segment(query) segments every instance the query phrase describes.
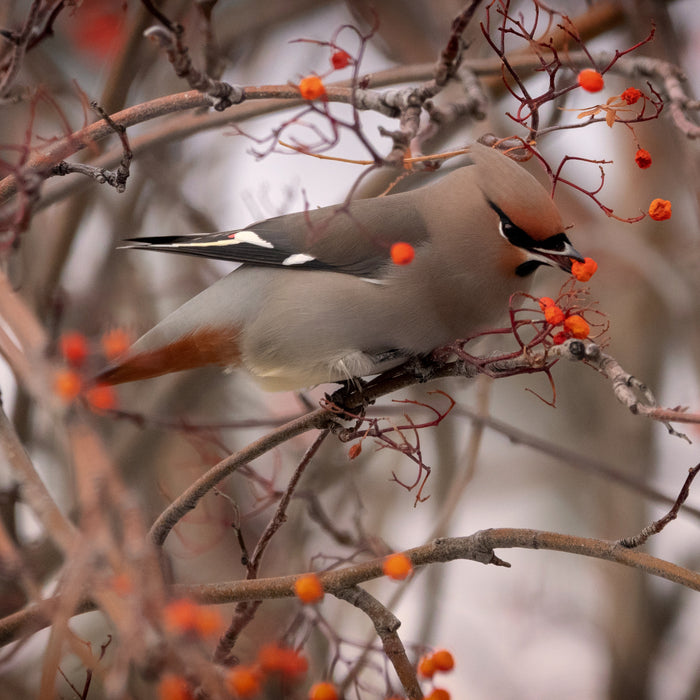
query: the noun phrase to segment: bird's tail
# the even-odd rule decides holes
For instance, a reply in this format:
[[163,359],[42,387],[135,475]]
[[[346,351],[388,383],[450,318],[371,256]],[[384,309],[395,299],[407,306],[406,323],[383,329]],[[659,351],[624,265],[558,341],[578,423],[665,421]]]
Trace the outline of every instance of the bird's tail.
[[240,353],[237,340],[238,334],[234,331],[208,327],[202,327],[168,343],[154,348],[139,350],[138,345],[126,354],[123,359],[114,362],[95,377],[95,382],[113,385],[155,377],[170,373],[209,365],[228,366],[236,366],[240,364]]

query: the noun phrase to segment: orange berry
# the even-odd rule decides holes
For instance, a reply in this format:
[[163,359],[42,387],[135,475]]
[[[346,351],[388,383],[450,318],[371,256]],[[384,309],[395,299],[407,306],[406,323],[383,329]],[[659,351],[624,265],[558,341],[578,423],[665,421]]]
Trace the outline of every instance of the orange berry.
[[631,105],[636,103],[643,95],[641,91],[635,88],[631,87],[623,91],[620,97],[626,104]]
[[555,326],[563,322],[565,318],[565,315],[561,308],[556,305],[552,305],[545,308],[544,312],[545,320],[551,325]]
[[597,270],[598,264],[591,258],[586,257],[583,262],[575,261],[572,262],[572,268],[571,273],[578,281],[583,282],[590,280]]
[[451,671],[455,666],[454,658],[450,651],[443,649],[439,649],[432,654],[433,661],[436,669],[444,672]]
[[225,677],[226,689],[236,697],[243,699],[255,697],[261,692],[261,675],[256,668],[247,666],[239,665],[228,671]]
[[570,315],[564,322],[565,331],[572,337],[582,339],[587,338],[590,332],[590,326],[581,315]]
[[202,637],[207,637],[220,634],[223,627],[223,621],[218,611],[210,607],[204,606],[197,606],[195,618],[195,631]]
[[418,674],[426,678],[431,678],[437,670],[434,658],[431,654],[420,657],[417,667]]
[[131,345],[131,337],[125,330],[118,328],[114,328],[103,334],[101,340],[101,344],[103,352],[107,360],[112,361],[116,359],[125,353]]
[[73,331],[62,334],[59,340],[59,346],[61,354],[68,364],[76,368],[82,366],[88,354],[88,345],[85,336],[78,332]]
[[652,164],[652,160],[649,152],[644,149],[639,148],[635,155],[635,161],[638,167],[642,169],[648,169]]
[[585,69],[580,71],[577,77],[578,84],[585,90],[591,92],[597,92],[603,89],[604,85],[604,80],[602,75],[597,71],[593,69]]
[[395,553],[385,557],[383,564],[383,571],[385,575],[394,580],[404,580],[412,573],[413,567],[409,558],[404,553]]
[[309,700],[338,700],[338,693],[336,688],[332,683],[326,682],[318,682],[313,685],[310,690],[308,696]]
[[565,342],[568,338],[568,334],[563,331],[559,331],[561,332],[556,333],[552,338],[554,344],[556,345],[560,345]]
[[346,67],[350,64],[351,60],[350,55],[346,51],[342,50],[336,50],[331,56],[331,63],[334,69],[341,69]]
[[122,573],[114,576],[111,581],[112,589],[119,595],[123,597],[133,592],[133,583],[131,578],[127,573]]
[[312,573],[300,576],[295,582],[294,587],[296,596],[305,604],[310,604],[318,602],[324,598],[324,591],[321,582],[316,574]]
[[193,695],[185,678],[181,676],[173,674],[164,674],[160,680],[158,686],[158,696],[159,700],[193,700]]
[[207,636],[220,632],[223,622],[218,612],[211,608],[199,605],[187,598],[175,600],[166,605],[163,611],[164,624],[170,630],[181,634],[186,633],[193,633],[199,636]]
[[116,408],[117,404],[117,397],[114,387],[106,384],[98,384],[89,387],[85,393],[85,397],[91,409],[98,413],[101,413]]
[[449,692],[447,690],[439,688],[434,688],[429,694],[425,696],[425,700],[450,700],[451,697]]
[[290,650],[273,643],[262,646],[258,652],[257,661],[264,672],[278,672],[283,664],[283,658]]
[[393,262],[398,265],[406,265],[411,263],[415,256],[415,249],[411,244],[403,242],[397,242],[392,245],[390,251],[391,257]]
[[350,460],[354,459],[359,456],[362,450],[362,444],[359,442],[351,446],[348,451],[348,456]]
[[55,393],[63,400],[68,403],[74,400],[80,393],[82,385],[81,379],[76,371],[68,369],[62,369],[55,372],[53,387]]
[[656,198],[651,203],[649,207],[649,216],[656,221],[663,221],[671,218],[672,212],[671,202],[667,200]]
[[173,632],[181,633],[190,632],[196,629],[197,604],[189,599],[184,598],[174,600],[167,604],[163,610],[163,617],[165,626]]
[[303,98],[310,101],[325,97],[326,95],[326,89],[320,77],[314,75],[310,75],[302,79],[299,83],[298,88],[300,93]]
[[554,300],[552,298],[548,297],[542,297],[538,300],[541,310],[544,312],[547,307],[554,306],[555,304]]
[[304,656],[292,649],[280,646],[274,643],[262,647],[258,653],[258,663],[264,672],[274,673],[278,673],[286,677],[291,678],[304,674],[308,669],[308,661]]

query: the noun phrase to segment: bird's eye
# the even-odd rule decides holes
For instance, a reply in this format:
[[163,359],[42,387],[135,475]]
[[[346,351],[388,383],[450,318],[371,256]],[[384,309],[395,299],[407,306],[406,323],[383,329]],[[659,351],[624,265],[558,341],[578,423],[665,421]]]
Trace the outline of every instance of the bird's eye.
[[520,245],[517,241],[523,232],[519,229],[507,219],[501,219],[499,226],[499,231],[502,236],[511,243],[515,245]]
[[503,211],[493,203],[488,203],[498,216],[500,220],[499,225],[499,233],[514,246],[529,248],[532,242],[530,236],[521,229],[515,225]]

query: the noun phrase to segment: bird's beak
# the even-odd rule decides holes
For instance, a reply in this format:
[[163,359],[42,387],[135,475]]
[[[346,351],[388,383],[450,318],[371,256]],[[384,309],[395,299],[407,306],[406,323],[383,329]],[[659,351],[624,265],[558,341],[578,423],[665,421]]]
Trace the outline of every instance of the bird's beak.
[[544,263],[552,266],[557,267],[570,274],[572,269],[572,261],[584,262],[584,257],[572,246],[570,242],[566,241],[562,250],[551,250],[540,248],[533,248],[532,251],[542,258]]

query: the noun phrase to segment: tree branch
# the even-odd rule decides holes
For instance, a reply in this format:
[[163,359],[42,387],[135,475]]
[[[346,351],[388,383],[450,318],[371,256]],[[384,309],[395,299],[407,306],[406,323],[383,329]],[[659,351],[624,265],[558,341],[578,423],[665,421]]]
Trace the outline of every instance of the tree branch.
[[387,657],[393,666],[402,685],[411,700],[420,700],[424,697],[417,678],[415,669],[408,658],[403,644],[397,632],[402,622],[373,596],[357,585],[333,592],[336,597],[349,603],[361,610],[369,617],[381,642]]
[[[496,556],[494,550],[508,548],[559,551],[622,564],[700,592],[700,573],[666,561],[645,553],[628,549],[615,542],[529,529],[501,528],[482,530],[466,537],[442,538],[404,552],[415,567],[458,560],[465,560],[510,567]],[[294,585],[300,574],[276,577],[203,584],[177,584],[172,587],[173,596],[190,596],[202,604],[215,604],[294,597]],[[36,631],[50,625],[52,613],[60,603],[60,596],[54,596],[0,620],[0,647],[17,639],[17,635],[26,630]],[[383,558],[369,561],[332,571],[316,573],[325,591],[334,595],[340,591],[383,576]],[[95,610],[94,602],[83,598],[76,607],[75,614]]]

